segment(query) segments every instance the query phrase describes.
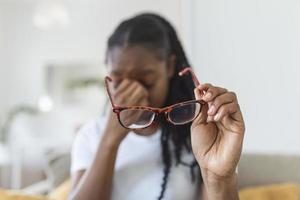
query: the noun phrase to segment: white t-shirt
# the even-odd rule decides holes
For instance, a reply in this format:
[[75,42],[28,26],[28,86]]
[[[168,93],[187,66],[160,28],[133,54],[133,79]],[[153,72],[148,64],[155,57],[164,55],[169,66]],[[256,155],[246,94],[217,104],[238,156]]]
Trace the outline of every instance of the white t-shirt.
[[[113,180],[112,196],[112,200],[153,200],[157,199],[160,193],[163,174],[163,164],[161,154],[161,145],[160,140],[161,130],[159,130],[151,136],[140,136],[132,132],[130,132],[122,142],[118,152]],[[97,149],[106,120],[106,119],[102,117],[95,120],[83,127],[76,137],[72,150],[72,157],[71,174],[79,170],[86,169],[91,165]],[[199,186],[198,182],[192,183],[191,179],[190,168],[182,165],[175,166],[173,163],[170,172],[166,191],[163,199],[168,200],[191,200],[195,199],[199,200]],[[192,154],[184,153],[181,160],[189,162],[192,160]],[[176,158],[172,158],[173,162]]]

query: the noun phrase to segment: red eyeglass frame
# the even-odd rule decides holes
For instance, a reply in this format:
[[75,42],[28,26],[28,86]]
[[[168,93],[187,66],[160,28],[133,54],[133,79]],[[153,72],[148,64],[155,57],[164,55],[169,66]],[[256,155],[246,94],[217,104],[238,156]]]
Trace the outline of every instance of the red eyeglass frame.
[[[115,105],[110,92],[109,89],[108,83],[112,81],[111,77],[107,76],[105,78],[105,83],[107,92],[113,109],[113,112],[117,114],[118,118],[119,121],[122,126],[127,129],[132,129],[123,125],[120,119],[120,112],[127,109],[142,109],[151,111],[157,115],[164,113],[167,121],[175,125],[179,125],[186,124],[194,120],[199,114],[201,112],[202,106],[201,107],[199,112],[196,117],[192,120],[184,123],[174,123],[171,119],[170,121],[169,116],[168,114],[175,108],[186,104],[195,103],[199,103],[203,105],[207,103],[202,100],[192,100],[186,101],[179,103],[173,104],[173,105],[162,108],[156,108],[145,106],[121,106]],[[191,67],[187,67],[180,71],[178,76],[182,76],[188,73],[188,72],[191,73],[192,77],[195,87],[199,86],[201,84],[200,83],[196,76]],[[151,126],[154,121],[155,117],[154,117],[153,121],[147,126],[142,128],[136,128],[139,129],[143,129],[148,127]],[[200,96],[204,95],[204,91],[200,91]]]

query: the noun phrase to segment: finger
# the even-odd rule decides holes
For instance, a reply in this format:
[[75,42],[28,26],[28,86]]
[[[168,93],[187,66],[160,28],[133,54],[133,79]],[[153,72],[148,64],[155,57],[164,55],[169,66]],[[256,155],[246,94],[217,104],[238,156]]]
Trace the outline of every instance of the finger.
[[[208,102],[208,110],[210,109],[214,109],[216,108],[211,108],[213,104],[212,103],[213,100],[218,96],[223,94],[227,92],[228,91],[224,88],[212,86],[214,85],[207,83],[202,85],[201,85],[197,87],[198,89],[202,91],[206,91],[205,95],[201,98],[205,101]],[[208,115],[206,119],[207,124],[208,123],[214,121],[213,116],[209,115]]]
[[240,110],[239,104],[236,102],[232,102],[234,103],[227,104],[221,107],[218,112],[214,117],[216,122],[220,121],[223,123],[215,123],[219,126],[223,126],[226,125],[226,127],[234,132],[239,133],[243,133],[245,129],[243,122],[243,119],[242,114]]
[[[201,124],[206,123],[207,119],[208,104],[204,104],[206,105],[202,105],[201,111],[195,120],[194,120],[196,124]],[[201,91],[197,88],[194,89],[195,99],[197,100],[201,100]]]
[[214,121],[219,121],[226,116],[229,116],[239,111],[239,106],[236,102],[232,102],[232,103],[225,104],[220,107],[218,111],[214,117]]
[[[207,123],[215,121],[214,120],[214,116],[210,115],[207,116],[207,122],[206,120]],[[209,110],[208,108],[207,110]]]
[[201,93],[199,89],[197,88],[195,88],[194,91],[195,99],[198,100],[202,100]]
[[116,93],[121,93],[126,90],[130,87],[135,86],[137,83],[137,81],[135,81],[128,79],[124,79],[118,86],[116,89]]
[[132,81],[128,79],[124,79],[119,83],[118,84],[115,82],[113,82],[114,86],[111,90],[112,91],[112,95],[115,102],[116,104],[118,100],[118,95],[120,95],[125,89],[129,87],[132,82]]
[[123,79],[125,80],[122,80],[120,84],[119,84],[115,90],[115,93],[120,93],[121,92],[129,86],[133,81],[128,79]]
[[228,91],[224,88],[212,86],[214,85],[207,83],[205,84],[199,85],[197,88],[202,91],[205,91],[205,95],[202,98],[203,100],[207,102],[212,101],[215,97],[227,92]]
[[124,90],[117,92],[116,93],[114,97],[116,99],[115,101],[119,104],[124,104],[126,103],[129,96],[135,91],[138,86],[138,84],[134,82],[130,82],[132,83],[126,88],[124,88]]
[[138,105],[140,104],[137,104],[140,99],[143,98],[148,98],[149,96],[148,92],[147,91],[143,86],[140,85],[128,96],[127,101],[129,103]]
[[[208,109],[211,107],[212,103],[213,102],[208,102],[207,104],[203,105],[203,106],[200,113],[196,119],[194,120],[199,124],[203,124],[208,123],[213,121],[213,116],[209,116],[208,113]],[[201,91],[199,88],[195,88],[194,91],[195,95],[195,99],[198,100],[202,100]],[[209,84],[205,84],[205,85],[209,86],[207,85],[212,86]]]
[[145,97],[141,97],[138,102],[137,102],[139,106],[149,106],[149,99]]
[[208,114],[209,115],[211,116],[216,114],[221,106],[224,104],[226,104],[234,102],[236,98],[234,93],[232,92],[228,92],[224,93],[218,96],[211,102],[209,103],[211,103],[209,107]]

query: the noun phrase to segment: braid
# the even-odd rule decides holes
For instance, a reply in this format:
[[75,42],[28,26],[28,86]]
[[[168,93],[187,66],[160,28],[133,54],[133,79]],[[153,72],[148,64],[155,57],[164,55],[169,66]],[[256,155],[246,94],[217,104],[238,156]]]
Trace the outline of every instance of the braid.
[[169,147],[169,133],[168,129],[163,128],[161,138],[162,152],[162,156],[164,165],[164,169],[163,174],[164,172],[163,179],[161,186],[161,190],[160,194],[158,198],[158,200],[162,200],[163,199],[167,184],[170,171],[171,167],[171,157]]

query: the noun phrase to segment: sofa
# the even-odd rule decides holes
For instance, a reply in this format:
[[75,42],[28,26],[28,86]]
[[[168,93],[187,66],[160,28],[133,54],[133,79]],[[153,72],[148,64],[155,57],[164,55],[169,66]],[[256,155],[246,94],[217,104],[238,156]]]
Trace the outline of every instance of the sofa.
[[[238,179],[240,200],[300,200],[300,155],[256,154],[243,154],[240,161],[238,171],[239,174]],[[47,200],[51,199],[56,200],[66,200],[70,187],[69,171],[68,171],[70,164],[70,156],[67,154],[60,154],[62,155],[57,155],[58,157],[51,161],[51,164],[48,169],[53,170],[52,176],[55,174],[60,177],[52,177],[55,181],[53,184],[56,188],[46,196],[24,196],[21,192],[1,191],[0,189],[0,199],[19,200]],[[26,190],[22,192],[29,193]],[[58,171],[61,173],[54,173]]]

